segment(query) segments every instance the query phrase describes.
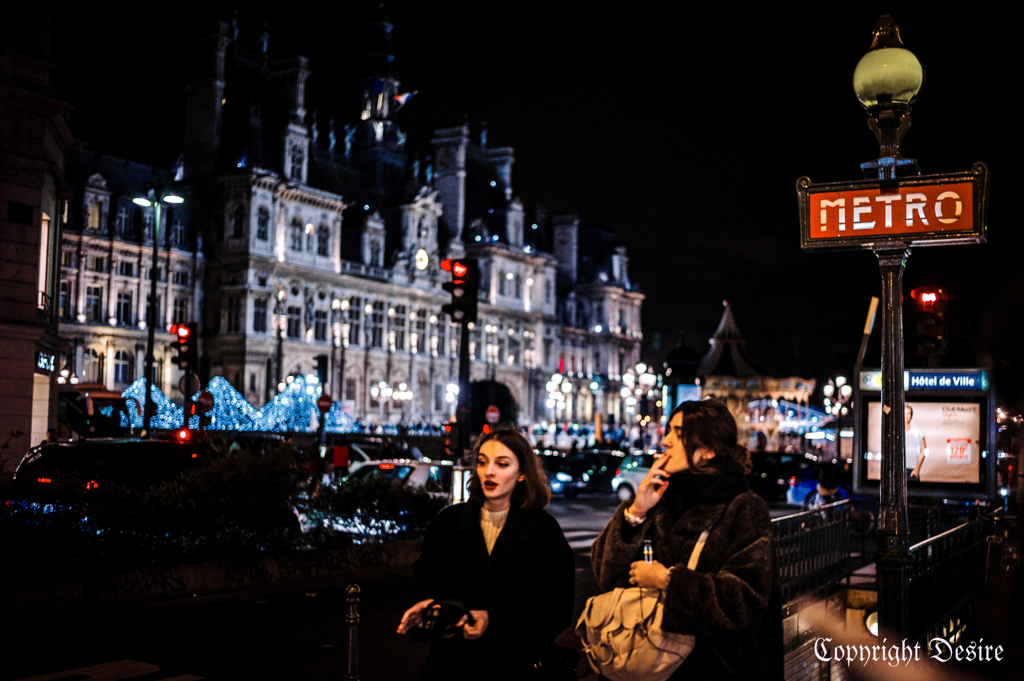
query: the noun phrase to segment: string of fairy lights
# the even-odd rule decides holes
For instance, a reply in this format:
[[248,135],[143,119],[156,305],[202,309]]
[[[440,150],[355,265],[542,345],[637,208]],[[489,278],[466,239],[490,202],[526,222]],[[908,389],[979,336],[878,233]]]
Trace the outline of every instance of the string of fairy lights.
[[[204,415],[210,418],[208,429],[245,432],[316,432],[321,415],[317,406],[317,399],[324,393],[316,375],[304,376],[288,377],[284,389],[260,409],[256,409],[223,377],[213,377],[206,388],[214,398],[214,408]],[[152,393],[156,412],[152,426],[157,429],[169,429],[181,427],[183,420],[183,408],[170,401],[158,386],[153,386]],[[355,431],[355,420],[343,411],[336,401],[325,416],[325,431],[339,433]],[[132,404],[143,405],[145,398],[145,378],[139,378],[121,394]],[[141,428],[143,424],[141,409],[128,408],[132,428]],[[199,416],[192,416],[190,426],[195,428],[199,427]],[[129,418],[122,413],[122,424],[126,426]],[[192,400],[198,399],[198,391]]]

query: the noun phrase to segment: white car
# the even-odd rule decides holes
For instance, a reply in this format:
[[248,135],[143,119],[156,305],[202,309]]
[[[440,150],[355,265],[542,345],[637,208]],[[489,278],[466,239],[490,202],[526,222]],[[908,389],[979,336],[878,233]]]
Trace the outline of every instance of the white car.
[[[353,472],[337,484],[344,485],[346,480],[376,477],[402,481],[406,484],[424,489],[433,496],[451,499],[454,504],[468,500],[471,469],[445,461],[435,461],[425,457],[421,460],[405,459],[396,459],[365,461]],[[333,516],[316,520],[296,510],[302,532],[306,533],[320,522],[338,532],[368,536],[393,533],[398,528],[393,521],[386,521],[382,527],[367,527],[357,520],[348,520]]]
[[363,462],[358,468],[350,473],[347,479],[360,479],[370,477],[381,477],[400,480],[415,487],[421,487],[431,494],[447,496],[451,491],[454,478],[458,478],[463,488],[461,499],[456,493],[457,501],[465,500],[468,496],[469,471],[454,465],[449,461],[435,461],[425,458],[421,460],[405,459],[393,459]]
[[613,490],[620,501],[628,501],[634,498],[640,483],[646,475],[655,458],[654,454],[632,454],[624,458],[612,481]]

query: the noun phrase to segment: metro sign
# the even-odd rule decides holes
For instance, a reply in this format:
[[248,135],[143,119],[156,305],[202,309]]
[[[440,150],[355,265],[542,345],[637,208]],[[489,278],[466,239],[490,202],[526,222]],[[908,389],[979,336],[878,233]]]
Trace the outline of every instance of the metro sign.
[[814,184],[806,177],[798,179],[797,189],[801,221],[801,247],[806,250],[874,249],[889,242],[920,246],[986,242],[988,173],[985,165],[977,162],[971,172],[942,175],[905,177],[892,185],[872,181]]

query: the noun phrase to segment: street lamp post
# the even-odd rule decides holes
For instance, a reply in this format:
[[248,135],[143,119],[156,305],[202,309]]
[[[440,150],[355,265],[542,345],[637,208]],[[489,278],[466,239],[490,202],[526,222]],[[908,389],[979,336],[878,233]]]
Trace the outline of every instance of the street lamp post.
[[150,274],[150,298],[148,307],[146,366],[146,390],[143,420],[142,437],[150,437],[154,407],[152,391],[155,376],[154,367],[155,332],[157,321],[157,285],[159,266],[159,240],[162,203],[181,204],[185,199],[166,190],[169,186],[165,185],[158,189],[150,188],[145,197],[137,197],[132,200],[135,204],[145,207],[153,207],[154,213],[152,264]]
[[[808,250],[865,249],[876,253],[883,285],[881,457],[880,501],[876,562],[879,586],[879,623],[893,636],[908,636],[908,569],[910,564],[906,478],[904,463],[904,348],[902,306],[902,279],[911,246],[986,243],[988,176],[986,165],[977,162],[969,172],[922,176],[916,160],[900,156],[900,145],[911,123],[910,113],[924,79],[924,70],[915,55],[904,47],[897,27],[888,14],[878,20],[868,52],[859,60],[853,76],[853,90],[868,114],[868,124],[879,144],[879,158],[860,165],[866,179],[854,182],[812,183],[806,175],[797,181],[797,195],[800,208],[801,248]],[[926,207],[930,215],[917,212],[917,221],[910,205]],[[907,210],[896,210],[894,203],[899,202]],[[855,459],[855,470],[862,463]]]
[[373,399],[377,401],[380,409],[380,424],[383,431],[386,419],[385,411],[387,402],[392,398],[394,391],[385,380],[380,382],[370,387],[370,394]]
[[[875,246],[883,283],[882,374],[882,451],[879,520],[876,560],[879,577],[879,621],[897,636],[908,635],[908,595],[906,573],[910,563],[906,481],[904,462],[904,347],[902,309],[902,277],[910,250],[905,241]],[[898,176],[921,174],[916,161],[900,156],[900,144],[911,123],[910,112],[924,79],[923,68],[915,55],[904,47],[897,27],[888,14],[878,20],[868,52],[861,58],[854,72],[853,85],[856,96],[869,114],[868,125],[879,143],[879,159],[861,165],[866,175],[878,177],[883,192],[898,187]]]

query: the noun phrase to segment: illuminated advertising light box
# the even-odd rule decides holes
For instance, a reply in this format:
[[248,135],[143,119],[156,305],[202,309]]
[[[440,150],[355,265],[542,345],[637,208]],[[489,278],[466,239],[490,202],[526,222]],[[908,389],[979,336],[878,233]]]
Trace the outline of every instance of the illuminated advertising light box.
[[[929,369],[904,371],[905,402],[904,421],[905,450],[901,459],[906,471],[908,497],[925,497],[951,499],[992,499],[995,495],[995,423],[994,400],[986,372],[980,369]],[[855,394],[857,414],[854,448],[854,492],[861,494],[878,494],[883,454],[881,433],[882,413],[880,371],[865,371],[860,374]]]

